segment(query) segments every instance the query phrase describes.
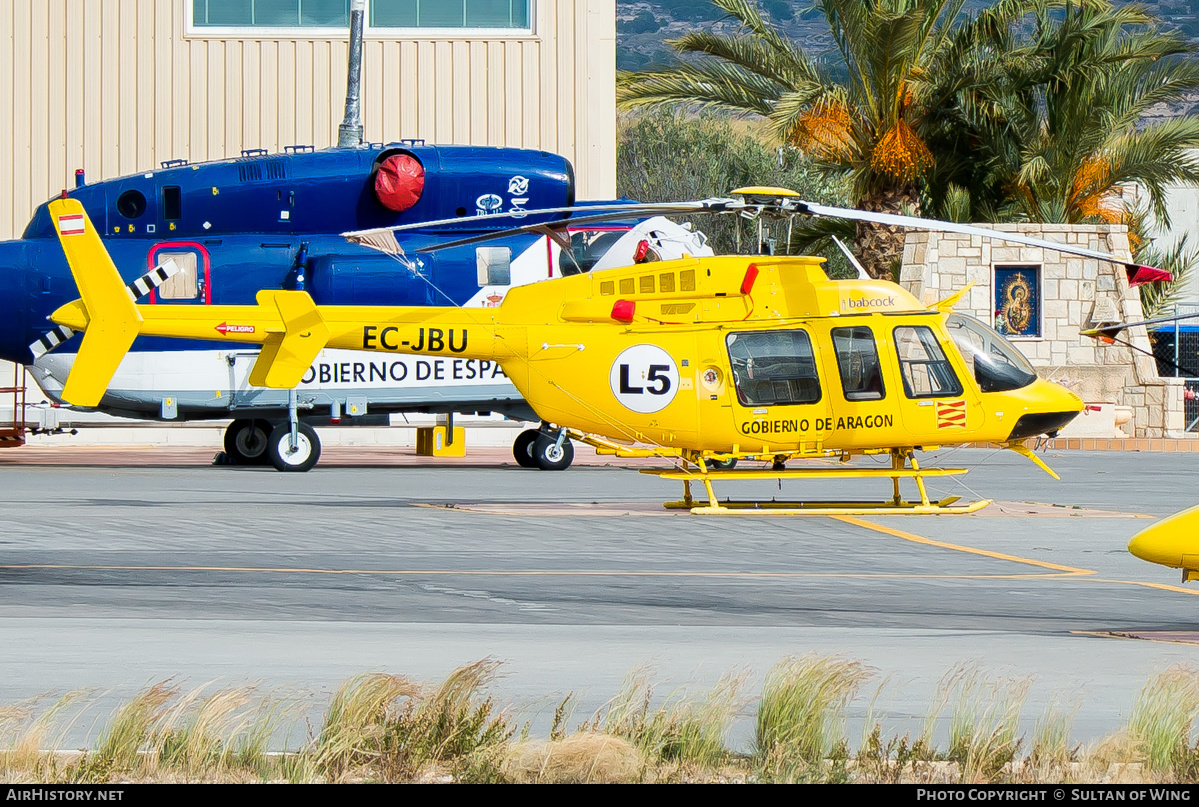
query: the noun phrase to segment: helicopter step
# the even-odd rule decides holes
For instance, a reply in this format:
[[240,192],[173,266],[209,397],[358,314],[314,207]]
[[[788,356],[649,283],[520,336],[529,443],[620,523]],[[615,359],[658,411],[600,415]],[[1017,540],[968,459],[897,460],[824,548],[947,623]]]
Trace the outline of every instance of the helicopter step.
[[902,501],[897,504],[893,502],[830,501],[826,502],[810,501],[717,501],[715,505],[708,501],[681,501],[663,503],[667,509],[688,509],[694,515],[781,515],[835,516],[842,515],[897,515],[901,514],[930,515],[968,514],[976,512],[991,504],[992,500],[982,500],[954,506],[961,497],[951,496],[940,500],[927,503]]

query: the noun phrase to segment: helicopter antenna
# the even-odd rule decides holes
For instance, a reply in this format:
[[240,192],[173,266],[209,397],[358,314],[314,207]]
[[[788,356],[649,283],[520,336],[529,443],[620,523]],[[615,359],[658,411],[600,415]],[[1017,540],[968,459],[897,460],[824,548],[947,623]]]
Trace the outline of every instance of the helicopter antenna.
[[857,278],[867,280],[872,279],[871,277],[852,253],[842,242],[836,235],[831,235],[832,239],[838,247],[856,269],[858,274]]
[[361,117],[360,96],[362,65],[362,49],[365,8],[365,0],[351,0],[349,47],[348,69],[344,119],[338,128],[338,147],[352,147],[361,146],[363,139],[363,126]]

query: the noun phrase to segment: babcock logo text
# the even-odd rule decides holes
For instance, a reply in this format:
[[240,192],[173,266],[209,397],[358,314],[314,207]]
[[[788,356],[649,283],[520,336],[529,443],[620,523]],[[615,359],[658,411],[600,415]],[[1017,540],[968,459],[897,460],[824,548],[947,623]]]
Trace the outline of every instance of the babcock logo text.
[[846,297],[845,302],[847,308],[852,309],[880,308],[885,307],[894,307],[896,303],[893,296],[869,298],[864,297],[855,299]]

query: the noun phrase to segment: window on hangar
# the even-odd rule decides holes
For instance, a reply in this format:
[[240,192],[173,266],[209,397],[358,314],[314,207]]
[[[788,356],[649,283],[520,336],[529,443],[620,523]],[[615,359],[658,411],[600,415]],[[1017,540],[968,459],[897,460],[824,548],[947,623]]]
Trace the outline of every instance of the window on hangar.
[[[530,15],[531,0],[368,0],[367,29],[418,29],[424,31],[439,29],[505,29],[513,31],[531,30]],[[344,28],[348,26],[350,15],[350,0],[190,0],[192,7],[192,27],[198,29],[225,28]]]

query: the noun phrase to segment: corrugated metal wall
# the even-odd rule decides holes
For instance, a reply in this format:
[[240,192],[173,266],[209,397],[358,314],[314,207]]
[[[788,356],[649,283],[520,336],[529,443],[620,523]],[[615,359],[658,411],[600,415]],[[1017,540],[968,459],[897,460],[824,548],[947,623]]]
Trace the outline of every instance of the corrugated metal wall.
[[[85,168],[89,181],[152,169],[165,159],[205,160],[237,155],[245,147],[277,151],[290,144],[332,145],[342,116],[347,58],[347,38],[234,38],[184,34],[189,5],[185,0],[0,0],[0,77],[0,130],[0,188],[0,239],[20,234],[36,205],[72,183],[74,168]],[[610,198],[615,192],[615,0],[535,0],[533,36],[484,39],[381,39],[369,32],[364,49],[363,115],[366,139],[379,142],[415,136],[435,143],[465,143],[539,148],[565,155],[575,163],[580,198]]]

